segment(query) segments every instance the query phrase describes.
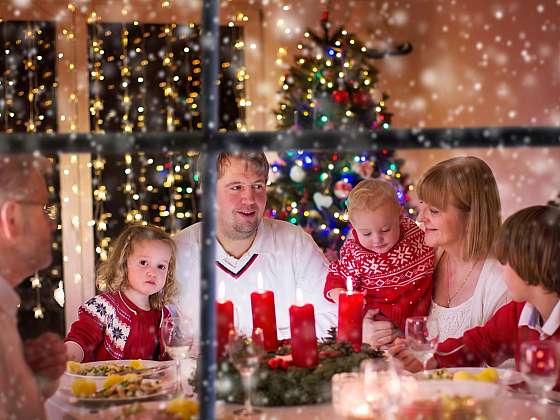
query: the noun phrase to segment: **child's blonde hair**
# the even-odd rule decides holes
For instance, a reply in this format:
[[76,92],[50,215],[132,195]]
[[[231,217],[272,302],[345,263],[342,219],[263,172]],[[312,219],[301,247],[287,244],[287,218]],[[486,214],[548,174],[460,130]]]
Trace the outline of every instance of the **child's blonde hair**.
[[497,259],[503,264],[508,264],[528,285],[541,285],[549,291],[560,295],[560,208],[549,206],[539,205],[523,209],[515,213],[506,219],[498,234],[494,249]]
[[467,215],[466,236],[463,248],[463,254],[466,259],[481,259],[486,257],[490,251],[500,226],[501,218],[501,207],[498,189],[492,170],[483,160],[472,156],[454,158],[443,161],[433,166],[424,173],[417,185],[417,193],[420,200],[441,210],[446,210],[450,203]]
[[176,247],[174,242],[169,235],[159,227],[153,225],[133,224],[129,224],[121,233],[117,238],[107,260],[100,264],[97,274],[97,284],[99,288],[112,292],[124,290],[128,285],[128,278],[127,261],[133,250],[133,246],[139,242],[145,240],[156,240],[164,242],[169,246],[171,253],[165,285],[161,291],[149,297],[150,307],[157,310],[162,309],[164,305],[170,301],[177,293],[177,289],[175,273],[176,261]]
[[383,205],[388,204],[396,211],[400,212],[401,206],[397,197],[394,186],[388,182],[380,179],[367,179],[359,182],[349,193],[347,205],[349,217],[352,218],[352,213],[357,210],[367,210],[374,211]]

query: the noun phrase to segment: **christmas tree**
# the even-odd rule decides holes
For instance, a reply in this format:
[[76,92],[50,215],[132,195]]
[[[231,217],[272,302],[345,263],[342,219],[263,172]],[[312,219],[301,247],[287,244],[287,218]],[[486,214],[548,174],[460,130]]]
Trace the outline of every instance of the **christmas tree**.
[[[332,32],[327,11],[321,18],[322,36],[310,30],[305,33],[307,43],[298,44],[299,53],[289,71],[282,79],[281,102],[276,114],[279,128],[300,129],[342,129],[349,128],[361,130],[389,129],[391,125],[391,114],[386,107],[388,95],[377,88],[378,72],[371,61],[390,55],[406,54],[412,50],[410,44],[403,44],[386,51],[370,50],[355,36],[341,27]],[[401,202],[412,215],[412,210],[407,207],[408,193],[412,187],[400,170],[403,161],[395,158],[393,150],[380,147],[377,151],[357,154],[301,151],[291,151],[280,155],[272,164],[272,170],[269,200],[269,216],[299,225],[309,232],[324,250],[337,251],[345,239],[349,229],[345,203],[351,188],[364,178],[382,177],[394,183]]]

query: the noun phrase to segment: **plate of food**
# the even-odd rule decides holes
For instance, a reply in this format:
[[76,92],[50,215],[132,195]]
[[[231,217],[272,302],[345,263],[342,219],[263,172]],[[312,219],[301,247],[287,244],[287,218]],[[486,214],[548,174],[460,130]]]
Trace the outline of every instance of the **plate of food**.
[[90,379],[86,379],[78,378],[73,381],[70,389],[60,389],[62,395],[72,402],[102,403],[116,403],[150,399],[167,395],[174,390],[175,384],[164,383],[158,379],[147,378],[141,375],[135,374],[126,374],[124,375],[110,375],[106,377],[102,387],[100,389],[97,383]]
[[497,383],[508,386],[518,384],[523,382],[523,378],[520,372],[509,369],[483,368],[466,367],[459,368],[450,368],[430,370],[416,374],[418,379],[439,380],[466,381],[476,381],[493,383]]
[[422,381],[417,388],[413,400],[428,400],[445,396],[458,397],[469,397],[480,401],[495,398],[501,393],[503,389],[498,383],[488,382],[478,382],[475,384],[471,381],[441,379],[441,380]]
[[183,399],[179,398],[174,400],[162,401],[138,402],[121,406],[117,406],[108,408],[99,412],[100,418],[115,420],[191,420],[197,418],[198,412],[198,401],[191,399]]
[[131,360],[130,360],[112,360],[108,361],[91,362],[87,363],[68,362],[66,371],[61,380],[61,389],[69,390],[76,379],[86,379],[92,381],[96,384],[96,390],[101,390],[107,378],[112,375],[116,375],[137,374],[147,378],[159,379],[164,382],[174,382],[176,374],[175,365],[174,361]]

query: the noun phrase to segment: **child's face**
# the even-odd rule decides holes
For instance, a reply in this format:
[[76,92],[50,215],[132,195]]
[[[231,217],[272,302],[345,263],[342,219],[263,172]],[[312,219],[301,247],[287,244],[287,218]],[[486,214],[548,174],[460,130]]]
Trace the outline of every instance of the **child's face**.
[[523,281],[523,280],[508,263],[502,266],[504,276],[504,280],[509,291],[514,301],[522,302],[527,300],[527,293],[529,285]]
[[380,254],[388,252],[398,241],[400,236],[400,212],[389,204],[385,204],[372,211],[367,209],[353,210],[350,218],[353,227],[357,233],[360,244],[364,247],[376,253]]
[[142,240],[133,244],[133,251],[127,260],[128,278],[128,287],[143,295],[148,296],[158,292],[164,287],[167,276],[169,264],[171,257],[171,249],[165,242],[158,240]]

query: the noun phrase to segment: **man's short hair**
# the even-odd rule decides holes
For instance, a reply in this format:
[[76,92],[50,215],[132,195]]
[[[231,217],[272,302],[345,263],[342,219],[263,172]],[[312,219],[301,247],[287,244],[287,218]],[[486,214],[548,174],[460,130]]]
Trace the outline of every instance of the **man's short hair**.
[[352,213],[357,210],[365,210],[374,211],[378,208],[388,203],[396,212],[400,212],[401,207],[396,194],[396,191],[393,185],[386,181],[381,179],[367,179],[359,182],[350,192],[348,198],[348,212],[351,219]]
[[549,291],[560,295],[560,208],[542,205],[538,205],[523,209],[515,213],[506,219],[499,232],[494,247],[496,258],[503,264],[508,264],[527,284],[535,286],[540,285]]
[[51,173],[52,169],[51,163],[46,157],[38,155],[20,154],[0,154],[0,203],[8,198],[19,198],[25,196],[25,190],[29,185],[27,183],[32,170],[35,170],[44,176]]
[[243,160],[246,164],[246,169],[251,168],[260,176],[261,176],[266,180],[268,180],[269,164],[265,154],[262,152],[257,152],[250,151],[246,152],[221,152],[217,159],[217,167],[216,165],[218,179],[224,175],[226,167],[230,165],[232,157]]

